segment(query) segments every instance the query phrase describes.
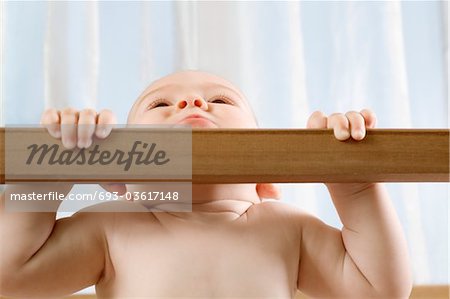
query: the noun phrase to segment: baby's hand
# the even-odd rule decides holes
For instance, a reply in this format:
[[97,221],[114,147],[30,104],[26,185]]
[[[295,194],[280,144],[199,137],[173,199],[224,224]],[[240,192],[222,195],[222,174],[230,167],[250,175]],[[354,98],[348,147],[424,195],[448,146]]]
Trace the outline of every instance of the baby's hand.
[[[364,109],[360,112],[352,111],[346,113],[345,115],[341,113],[337,113],[331,114],[328,118],[326,115],[319,111],[314,112],[309,118],[307,124],[307,128],[320,129],[328,128],[334,130],[334,134],[337,139],[341,141],[347,140],[351,137],[357,141],[364,139],[366,132],[366,128],[374,128],[376,124],[376,116],[370,109]],[[369,183],[355,183],[351,184],[333,183],[326,183],[326,185],[330,191],[339,192],[346,194],[355,194],[362,190],[366,189],[375,184]]]
[[[114,124],[116,124],[116,116],[109,110],[103,110],[99,113],[91,109],[85,109],[80,111],[70,108],[59,111],[55,109],[47,109],[43,114],[41,118],[41,123],[47,130],[52,137],[62,140],[63,146],[69,149],[77,148],[87,148],[91,146],[94,135],[99,139],[103,139],[109,136]],[[117,192],[120,194],[126,193],[126,188],[124,184],[102,184],[101,186],[106,190],[110,192]]]
[[107,137],[110,133],[114,124],[116,124],[116,116],[109,110],[103,110],[99,113],[91,109],[85,109],[80,111],[70,108],[68,108],[61,111],[54,109],[47,109],[43,114],[41,118],[41,124],[46,127],[50,135],[57,139],[61,139],[63,146],[69,149],[72,149],[78,146],[78,148],[88,148],[92,143],[92,139],[94,135],[98,138],[103,139]]
[[[340,113],[334,113],[328,117],[323,113],[319,111],[314,112],[309,118],[307,124],[307,128],[320,129],[330,128],[334,129],[334,134],[337,139],[342,141],[347,139],[351,136],[356,140],[362,140],[366,134],[366,128],[371,128],[375,127],[376,121],[376,116],[370,109],[363,109],[360,113],[353,111],[347,112],[345,115]],[[260,198],[274,198],[279,199],[281,195],[278,187],[272,184],[257,184],[257,191]]]
[[328,117],[323,113],[319,111],[315,111],[309,118],[307,124],[307,128],[316,129],[324,129],[326,128],[334,130],[334,134],[337,139],[343,141],[348,139],[351,137],[356,140],[363,140],[366,134],[366,128],[374,128],[376,124],[376,116],[370,109],[364,109],[360,112],[352,111],[347,112],[345,115],[341,113],[333,113]]

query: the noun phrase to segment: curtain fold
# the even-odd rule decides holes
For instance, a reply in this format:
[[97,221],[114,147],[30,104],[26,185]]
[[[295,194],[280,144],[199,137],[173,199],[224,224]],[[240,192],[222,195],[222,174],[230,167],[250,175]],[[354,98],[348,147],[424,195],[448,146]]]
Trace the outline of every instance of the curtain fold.
[[59,109],[69,106],[68,100],[69,92],[69,81],[67,69],[68,67],[68,44],[67,39],[69,38],[67,26],[68,17],[67,4],[60,2],[49,2],[47,19],[46,34],[44,45],[44,67],[45,97],[46,107],[53,107]]
[[96,108],[99,65],[99,35],[98,12],[98,3],[94,1],[77,3],[73,2],[62,2],[52,1],[47,3],[48,7],[46,30],[44,45],[44,56],[45,106],[61,109],[65,107],[73,106],[79,108]]
[[198,4],[196,1],[188,2],[189,1],[178,2],[175,7],[176,15],[176,20],[178,21],[179,51],[179,65],[181,69],[198,69],[198,45],[198,35],[199,31],[198,24],[198,16],[197,12],[198,8]]

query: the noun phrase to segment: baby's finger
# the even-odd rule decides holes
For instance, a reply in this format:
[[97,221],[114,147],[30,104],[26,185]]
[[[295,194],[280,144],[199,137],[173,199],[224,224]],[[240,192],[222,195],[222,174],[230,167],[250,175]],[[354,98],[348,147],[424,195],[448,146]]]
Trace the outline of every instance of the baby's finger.
[[346,116],[341,113],[335,113],[331,115],[328,118],[327,128],[331,128],[334,130],[334,134],[337,139],[342,141],[347,139],[350,138],[350,134],[349,121]]
[[316,111],[312,113],[307,122],[307,128],[312,129],[323,129],[327,128],[327,117],[323,112],[319,111]]
[[69,149],[73,149],[77,144],[77,127],[76,125],[78,121],[78,112],[74,109],[68,108],[61,111],[61,134],[63,146]]
[[47,130],[51,136],[55,138],[59,138],[61,137],[60,124],[60,115],[58,110],[51,108],[52,109],[47,109],[43,114],[40,121],[41,125],[43,125]]
[[366,128],[375,128],[377,122],[377,118],[374,112],[369,109],[364,109],[360,112],[363,117],[364,117],[365,121],[365,124]]
[[107,183],[105,184],[100,184],[101,187],[107,191],[111,193],[116,192],[119,196],[124,195],[127,191],[126,184],[116,183]]
[[351,133],[352,138],[356,140],[362,140],[365,136],[366,134],[364,117],[359,113],[355,111],[350,111],[345,114],[345,115],[349,121],[350,125]]
[[97,127],[95,133],[97,137],[102,139],[106,138],[110,134],[113,127],[117,122],[116,118],[112,111],[107,109],[104,109],[98,114],[97,119]]
[[92,143],[92,137],[95,131],[96,118],[97,114],[93,109],[84,109],[79,113],[78,128],[77,132],[78,136],[78,141],[77,146],[80,148],[88,148]]

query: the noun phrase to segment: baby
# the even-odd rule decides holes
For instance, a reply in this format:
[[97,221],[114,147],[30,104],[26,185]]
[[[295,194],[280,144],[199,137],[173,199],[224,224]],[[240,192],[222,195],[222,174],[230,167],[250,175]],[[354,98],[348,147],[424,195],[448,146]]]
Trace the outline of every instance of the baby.
[[[0,294],[8,296],[28,296],[47,297],[68,295],[95,283],[97,296],[104,298],[214,298],[293,298],[298,290],[309,296],[319,298],[408,298],[412,285],[406,242],[394,209],[383,185],[374,183],[342,184],[326,184],[343,225],[342,230],[330,227],[311,214],[276,201],[263,201],[262,198],[279,198],[278,189],[270,184],[242,184],[192,185],[192,212],[100,213],[79,211],[71,217],[55,220],[55,213],[9,213],[4,210],[3,198],[20,187],[8,185],[2,197],[0,220],[1,243],[0,270]],[[193,71],[184,71],[167,76],[151,84],[135,102],[128,116],[128,124],[188,124],[195,128],[258,128],[250,106],[240,91],[226,80],[208,73]],[[66,148],[90,147],[93,137],[107,138],[116,119],[109,110],[100,111],[66,109],[62,111],[50,109],[43,114],[42,120],[51,135],[62,140]],[[336,113],[328,117],[320,112],[313,112],[308,121],[307,128],[332,128],[338,140],[354,139],[361,140],[365,137],[365,129],[375,127],[375,114],[366,109],[360,112]],[[72,185],[64,185],[59,187],[40,185],[29,188],[29,192],[48,192],[50,187],[54,191],[69,193]],[[122,194],[133,185],[104,185],[105,189]],[[65,127],[59,129],[51,124],[91,124],[96,126]]]

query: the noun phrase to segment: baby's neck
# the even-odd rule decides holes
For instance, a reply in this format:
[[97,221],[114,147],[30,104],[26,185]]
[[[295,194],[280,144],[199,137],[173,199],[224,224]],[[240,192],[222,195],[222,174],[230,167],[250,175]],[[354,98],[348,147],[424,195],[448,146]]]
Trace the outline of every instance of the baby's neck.
[[260,203],[261,201],[256,191],[256,184],[222,184],[218,185],[200,184],[192,184],[192,212],[180,212],[174,213],[170,212],[170,214],[176,217],[188,220],[202,222],[216,222],[237,220],[254,204]]
[[249,202],[254,203],[259,203],[260,200],[256,191],[256,184],[192,184],[192,203],[204,203],[225,200],[236,200]]

